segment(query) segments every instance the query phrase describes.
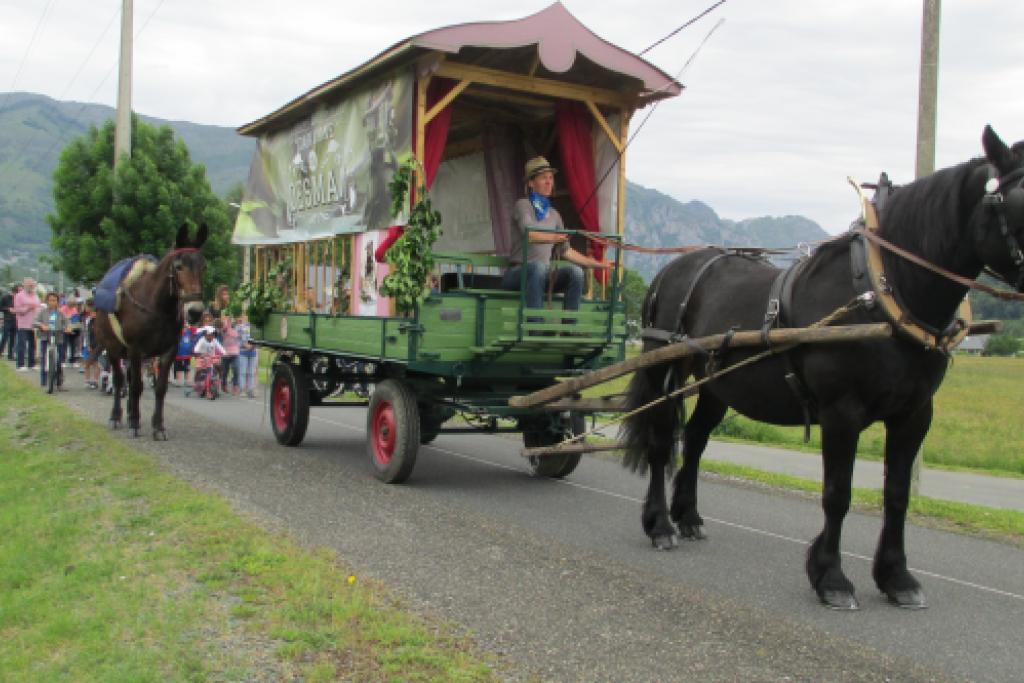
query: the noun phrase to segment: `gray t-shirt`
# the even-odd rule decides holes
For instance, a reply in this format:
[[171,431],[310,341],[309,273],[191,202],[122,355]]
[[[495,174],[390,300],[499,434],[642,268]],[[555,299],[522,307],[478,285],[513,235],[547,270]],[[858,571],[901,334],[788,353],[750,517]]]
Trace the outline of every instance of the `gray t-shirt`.
[[[532,227],[538,227],[550,229],[565,229],[561,216],[555,208],[551,207],[543,220],[538,220],[530,201],[526,198],[520,198],[515,203],[513,209],[513,227],[510,242],[510,264],[519,265],[522,259],[522,247],[523,241],[528,239],[528,229]],[[553,243],[533,243],[529,245],[527,257],[529,262],[540,262],[546,264],[550,262]]]

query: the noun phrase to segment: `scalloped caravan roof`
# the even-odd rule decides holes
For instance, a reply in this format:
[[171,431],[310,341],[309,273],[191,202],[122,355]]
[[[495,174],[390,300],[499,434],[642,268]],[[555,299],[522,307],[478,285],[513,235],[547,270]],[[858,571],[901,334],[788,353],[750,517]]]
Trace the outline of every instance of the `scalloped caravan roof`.
[[303,114],[322,98],[342,92],[355,83],[421,54],[432,51],[447,53],[454,61],[464,49],[474,53],[473,64],[481,61],[481,50],[489,53],[486,57],[489,67],[523,62],[522,48],[536,47],[540,63],[554,79],[575,82],[594,78],[596,69],[604,72],[601,81],[617,81],[615,89],[628,90],[636,94],[641,106],[652,100],[676,96],[683,90],[682,85],[649,62],[599,37],[580,22],[558,1],[543,10],[518,20],[466,23],[430,30],[397,43],[367,62],[307,92],[275,111],[238,129],[241,134],[257,135],[268,129],[285,125]]

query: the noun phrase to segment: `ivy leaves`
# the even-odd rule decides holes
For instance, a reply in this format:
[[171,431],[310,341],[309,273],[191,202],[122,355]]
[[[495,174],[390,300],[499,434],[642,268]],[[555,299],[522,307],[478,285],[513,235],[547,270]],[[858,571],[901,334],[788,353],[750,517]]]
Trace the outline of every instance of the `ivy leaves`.
[[288,296],[287,285],[291,278],[292,266],[292,258],[286,258],[270,267],[265,279],[258,281],[250,281],[242,283],[239,288],[232,293],[230,305],[232,309],[241,309],[244,302],[248,302],[246,310],[250,323],[260,327],[264,326],[271,311],[283,309]]
[[[381,295],[394,298],[397,311],[401,314],[411,314],[427,294],[426,284],[434,266],[432,247],[441,233],[441,214],[432,207],[425,187],[421,185],[417,193],[419,199],[412,208],[404,233],[387,251],[386,261],[391,267],[391,271],[383,280],[379,291]],[[405,209],[412,176],[419,163],[413,158],[401,165],[394,175],[390,184],[392,217],[397,216]]]

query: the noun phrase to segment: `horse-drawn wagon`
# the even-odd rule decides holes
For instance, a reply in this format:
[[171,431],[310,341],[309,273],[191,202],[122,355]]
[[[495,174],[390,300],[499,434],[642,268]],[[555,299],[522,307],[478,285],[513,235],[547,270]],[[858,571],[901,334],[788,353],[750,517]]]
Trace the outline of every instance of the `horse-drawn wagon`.
[[[595,36],[557,3],[537,14],[515,21],[458,25],[426,32],[396,44],[364,64],[304,94],[238,131],[259,139],[232,241],[243,247],[255,342],[275,352],[269,385],[270,422],[279,443],[297,446],[305,435],[311,405],[367,405],[367,450],[380,479],[399,483],[411,474],[419,446],[444,433],[482,430],[521,432],[528,448],[556,443],[579,428],[588,404],[571,399],[537,408],[510,407],[509,399],[622,360],[626,341],[619,249],[605,277],[591,276],[579,311],[568,311],[548,292],[548,308],[527,308],[525,290],[502,289],[500,275],[509,262],[512,204],[522,193],[524,160],[542,154],[563,170],[553,203],[565,219],[574,249],[601,258],[604,246],[622,238],[625,208],[625,153],[631,116],[638,109],[681,92],[681,84],[644,60]],[[398,257],[386,258],[387,244],[414,213],[425,186],[442,219],[442,234],[426,254],[397,242]],[[434,266],[407,310],[397,310],[386,279],[424,258]],[[579,454],[529,459],[537,475],[561,477],[575,469]],[[408,201],[392,206],[388,185],[411,158],[415,169]]]

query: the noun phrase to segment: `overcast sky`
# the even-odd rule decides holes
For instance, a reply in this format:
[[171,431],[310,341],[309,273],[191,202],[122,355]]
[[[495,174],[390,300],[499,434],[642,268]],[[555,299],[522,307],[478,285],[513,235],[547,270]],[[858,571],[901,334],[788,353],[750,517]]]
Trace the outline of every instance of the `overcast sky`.
[[[688,87],[681,96],[660,104],[629,150],[627,177],[683,201],[700,198],[727,219],[802,213],[832,233],[845,229],[859,209],[845,177],[869,180],[885,169],[897,183],[913,178],[922,5],[921,0],[729,0],[710,15],[645,55],[669,74],[676,75],[719,19],[724,21],[679,79]],[[134,109],[152,116],[236,127],[266,114],[301,93],[361,63],[403,38],[437,27],[463,22],[519,18],[548,6],[548,0],[451,2],[308,0],[135,0]],[[937,160],[939,168],[979,155],[981,128],[991,122],[1008,142],[1024,137],[1024,3],[1017,0],[944,0],[941,27]],[[115,105],[120,0],[0,0],[0,91],[30,91],[58,98]],[[712,4],[714,0],[564,0],[569,11],[601,37],[637,53]],[[648,112],[645,108],[634,119],[634,128]]]

